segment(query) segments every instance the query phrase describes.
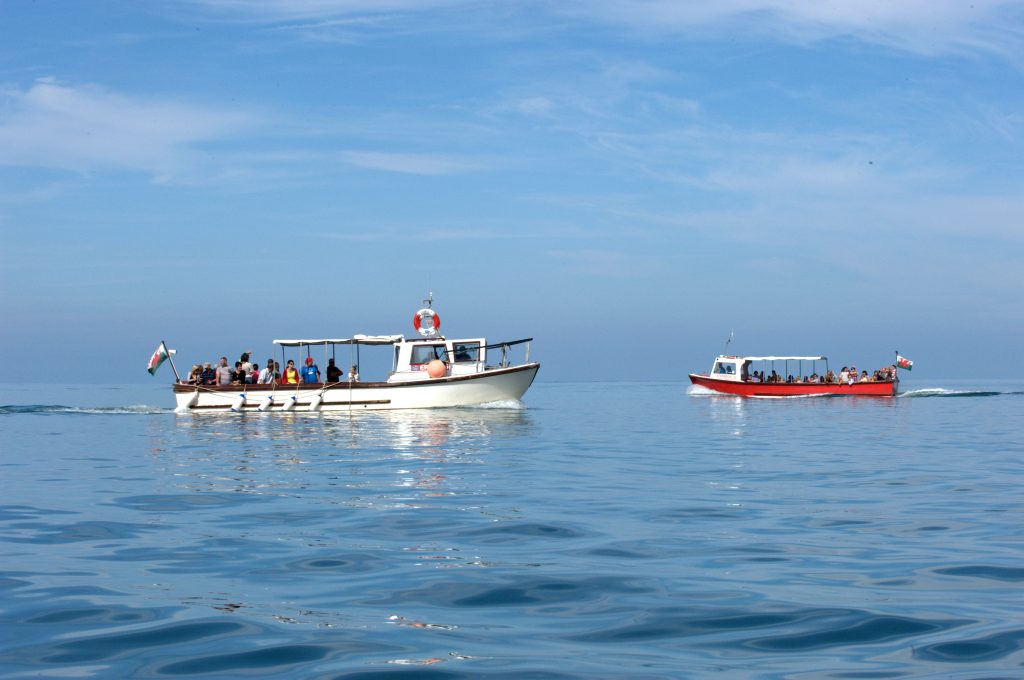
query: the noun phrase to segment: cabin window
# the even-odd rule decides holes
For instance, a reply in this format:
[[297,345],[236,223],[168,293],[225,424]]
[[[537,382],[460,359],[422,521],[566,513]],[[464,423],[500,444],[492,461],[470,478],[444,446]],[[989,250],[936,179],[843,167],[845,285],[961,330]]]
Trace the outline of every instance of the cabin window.
[[717,374],[724,374],[735,375],[735,366],[730,363],[716,363],[714,372]]
[[459,343],[453,343],[453,354],[455,363],[474,363],[479,360],[480,342]]
[[444,345],[417,345],[412,347],[412,351],[411,364],[425,364],[436,359],[446,362],[448,361],[447,352]]

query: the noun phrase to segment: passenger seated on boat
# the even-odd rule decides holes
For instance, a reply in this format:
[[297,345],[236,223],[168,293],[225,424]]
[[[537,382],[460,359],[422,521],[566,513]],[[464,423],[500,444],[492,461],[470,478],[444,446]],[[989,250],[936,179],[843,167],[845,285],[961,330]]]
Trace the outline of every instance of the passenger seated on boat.
[[253,362],[251,371],[246,374],[246,379],[247,384],[256,384],[258,381],[259,371],[260,373],[259,365]]
[[281,381],[282,384],[299,384],[299,374],[297,369],[295,368],[293,360],[288,360],[282,376]]
[[749,382],[760,383],[761,381],[757,371],[755,371],[750,373],[748,378]]
[[198,364],[192,365],[192,367],[185,382],[188,384],[201,384],[202,378],[202,367]]
[[318,366],[316,366],[312,357],[306,356],[305,365],[301,371],[303,384],[320,383],[320,372]]
[[213,385],[216,381],[216,375],[215,371],[212,367],[210,362],[205,362],[203,368],[201,375],[201,384],[206,385]]
[[863,382],[867,382],[871,381],[866,370],[863,370],[860,376],[860,381]]
[[835,376],[832,370],[828,370],[824,378],[824,383],[830,384],[835,382]]
[[274,363],[273,359],[268,359],[265,367],[260,372],[257,379],[259,384],[272,384],[275,378],[273,369]]
[[232,384],[236,385],[245,384],[246,380],[246,373],[242,367],[243,365],[241,361],[236,361],[233,376]]
[[351,382],[357,382],[360,380],[358,370],[356,365],[351,365],[348,375],[348,380]]
[[341,379],[342,371],[336,366],[334,357],[333,358],[328,359],[328,365],[326,371],[326,376],[327,382],[339,382]]
[[768,382],[773,383],[775,383],[779,382],[779,376],[773,369],[769,377]]

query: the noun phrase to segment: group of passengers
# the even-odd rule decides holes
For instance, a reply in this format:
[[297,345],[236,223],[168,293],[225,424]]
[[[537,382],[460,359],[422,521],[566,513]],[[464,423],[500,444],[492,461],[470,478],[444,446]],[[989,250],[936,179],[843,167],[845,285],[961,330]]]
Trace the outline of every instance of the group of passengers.
[[890,382],[895,379],[896,365],[890,365],[877,370],[870,376],[865,369],[858,374],[856,366],[845,367],[837,374],[830,369],[821,377],[815,372],[809,377],[789,375],[785,378],[774,370],[766,377],[764,371],[752,371],[747,378],[748,382],[763,383],[775,383],[798,384],[808,383],[815,384],[852,384],[860,382]]
[[[262,370],[258,363],[250,362],[250,353],[246,352],[235,362],[234,367],[230,366],[226,357],[222,356],[218,365],[214,368],[209,361],[202,365],[196,364],[192,366],[187,379],[182,383],[195,385],[224,386],[256,384],[277,384],[284,385],[317,384],[321,383],[321,373],[313,358],[307,355],[304,367],[296,369],[294,360],[288,359],[283,372],[277,361],[269,357]],[[342,381],[342,370],[335,365],[335,361],[332,357],[328,362],[325,379],[329,383]],[[360,381],[357,366],[353,364],[347,376],[347,381],[354,382]]]

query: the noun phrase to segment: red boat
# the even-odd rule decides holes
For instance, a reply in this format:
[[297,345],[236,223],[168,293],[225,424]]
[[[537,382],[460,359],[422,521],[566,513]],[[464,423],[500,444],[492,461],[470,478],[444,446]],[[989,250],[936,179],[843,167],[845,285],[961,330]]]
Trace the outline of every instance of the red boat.
[[[722,355],[717,357],[709,374],[688,374],[692,383],[717,392],[748,397],[778,397],[822,395],[869,396],[891,397],[896,394],[899,382],[895,365],[881,369],[882,379],[870,378],[862,381],[853,370],[847,375],[841,374],[826,382],[825,377],[830,375],[826,357],[762,356],[728,356]],[[751,367],[756,362],[764,362],[763,366],[771,366],[771,375],[764,377],[764,370],[756,371]],[[819,377],[816,371],[819,360],[825,362],[826,373]],[[782,375],[775,373],[775,367],[781,361]],[[809,373],[804,373],[805,362],[810,362]],[[796,369],[796,375],[791,374],[791,369]]]

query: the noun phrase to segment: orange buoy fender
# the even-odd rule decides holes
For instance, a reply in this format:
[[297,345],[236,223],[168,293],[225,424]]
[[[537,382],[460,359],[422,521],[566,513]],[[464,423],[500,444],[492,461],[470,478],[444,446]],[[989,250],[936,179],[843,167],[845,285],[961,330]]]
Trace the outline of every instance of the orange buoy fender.
[[444,362],[438,359],[434,359],[427,364],[427,373],[432,378],[441,378],[446,374],[447,368]]

